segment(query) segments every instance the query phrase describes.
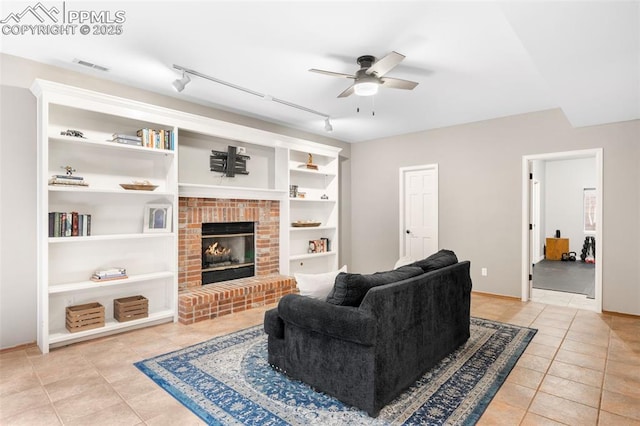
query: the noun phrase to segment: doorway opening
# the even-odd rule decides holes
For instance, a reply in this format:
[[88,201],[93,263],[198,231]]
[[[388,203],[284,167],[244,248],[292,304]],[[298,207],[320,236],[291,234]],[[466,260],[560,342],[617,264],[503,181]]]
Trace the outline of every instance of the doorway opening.
[[[563,305],[563,301],[575,300],[567,305],[602,312],[602,201],[603,197],[602,148],[576,151],[522,156],[522,301],[532,300]],[[586,169],[588,178],[579,178],[576,173],[562,176],[570,166]],[[593,241],[597,242],[599,248],[590,253],[594,258],[585,260],[585,246]],[[583,207],[583,190],[589,190],[589,210],[587,215],[584,211],[575,212]],[[565,204],[569,197],[573,197],[573,204]],[[583,293],[582,299],[571,293]],[[578,188],[583,180],[585,188]],[[549,164],[548,174],[546,168]]]

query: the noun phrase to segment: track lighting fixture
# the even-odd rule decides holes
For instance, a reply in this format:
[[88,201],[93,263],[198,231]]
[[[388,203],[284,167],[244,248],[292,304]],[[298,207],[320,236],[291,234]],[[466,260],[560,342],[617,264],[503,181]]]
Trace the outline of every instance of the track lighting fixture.
[[334,130],[329,120],[330,116],[315,110],[280,99],[267,94],[260,93],[256,91],[206,75],[194,70],[173,64],[173,68],[177,70],[182,71],[183,75],[182,79],[175,80],[172,84],[177,91],[181,92],[190,80],[188,74],[192,75],[247,93],[261,98],[264,100],[277,103],[320,116],[325,118],[325,131],[330,132]]
[[325,120],[325,124],[324,128],[326,132],[332,132],[333,130],[333,128],[330,122],[330,118],[328,117],[326,117]]
[[183,74],[181,79],[177,79],[172,83],[173,87],[179,92],[182,92],[187,84],[191,81],[189,76],[188,76],[184,70],[183,69]]

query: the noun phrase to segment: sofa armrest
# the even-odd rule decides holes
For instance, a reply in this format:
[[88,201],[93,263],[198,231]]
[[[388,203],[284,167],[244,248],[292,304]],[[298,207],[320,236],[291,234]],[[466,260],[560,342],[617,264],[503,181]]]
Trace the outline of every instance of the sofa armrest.
[[324,301],[295,294],[290,294],[283,297],[278,304],[279,315],[284,322],[314,332],[363,345],[372,346],[375,340],[375,322],[373,318],[355,307],[333,305]]

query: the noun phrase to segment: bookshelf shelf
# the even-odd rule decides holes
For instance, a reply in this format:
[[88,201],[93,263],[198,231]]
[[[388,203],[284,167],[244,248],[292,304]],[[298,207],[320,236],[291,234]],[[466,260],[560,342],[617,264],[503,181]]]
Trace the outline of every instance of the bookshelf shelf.
[[143,153],[146,155],[154,155],[171,156],[175,155],[175,150],[170,150],[157,148],[153,148],[131,145],[122,144],[114,142],[108,140],[108,135],[105,134],[105,140],[100,140],[92,138],[82,138],[58,135],[53,134],[48,136],[51,144],[67,144],[71,146],[75,149],[80,148],[84,146],[93,149],[100,148],[108,150],[117,150],[132,153]]
[[62,237],[49,237],[48,242],[51,244],[77,244],[107,241],[151,239],[170,238],[175,238],[175,234],[171,233],[133,233],[129,234],[96,235],[86,236]]
[[119,322],[114,319],[107,319],[104,326],[96,329],[71,333],[64,329],[59,329],[53,330],[49,335],[49,343],[54,346],[64,343],[69,343],[73,341],[79,341],[84,340],[97,334],[107,334],[126,329],[137,328],[144,325],[151,325],[154,323],[164,322],[172,319],[174,315],[174,309],[165,309],[157,312],[149,313],[149,317],[125,322]]
[[315,233],[320,230],[336,230],[336,226],[319,226],[315,227],[290,227],[290,232],[313,232]]
[[157,272],[147,274],[131,275],[127,278],[107,281],[102,282],[89,280],[85,281],[72,283],[51,285],[49,288],[49,293],[53,294],[71,292],[82,290],[86,290],[99,289],[107,287],[113,287],[127,285],[134,283],[172,277],[175,274],[171,271],[165,271],[161,272]]
[[321,253],[313,253],[301,254],[290,256],[290,260],[293,261],[311,259],[325,257],[336,256],[336,252],[325,252]]

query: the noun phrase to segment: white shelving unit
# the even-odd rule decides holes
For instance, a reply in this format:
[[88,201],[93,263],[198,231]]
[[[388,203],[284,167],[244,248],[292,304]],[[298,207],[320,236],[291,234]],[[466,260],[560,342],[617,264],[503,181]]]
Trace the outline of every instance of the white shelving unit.
[[[275,200],[280,202],[280,245],[279,268],[281,274],[288,275],[298,271],[312,273],[333,270],[338,268],[339,188],[339,148],[200,116],[42,80],[36,80],[31,89],[38,99],[37,288],[38,297],[37,342],[44,354],[50,347],[168,321],[177,321],[178,276],[178,196],[197,197]],[[252,173],[241,180],[214,179],[208,167],[210,149],[224,149],[228,145],[246,146],[250,149]],[[65,307],[97,301],[105,307],[105,325],[99,328],[71,333],[65,329]],[[110,142],[114,133],[131,134],[142,128],[173,130],[175,134],[175,150],[155,149]],[[91,236],[49,237],[49,212],[74,212],[91,215]],[[149,300],[149,317],[121,323],[113,319],[113,299],[141,294]],[[144,209],[147,204],[169,204],[173,210],[170,233],[143,233]],[[65,173],[61,168],[68,165],[76,169],[75,175],[83,176],[89,187],[49,186],[50,176]],[[128,279],[94,283],[88,279],[95,270],[113,266],[126,267]],[[308,253],[309,241],[323,238],[331,240],[330,252]],[[147,180],[158,187],[153,191],[125,190],[119,185]],[[291,223],[300,220],[321,222],[320,226],[312,228],[294,228]],[[305,198],[288,198],[290,184],[298,185],[299,191],[306,192]],[[79,138],[59,134],[69,129],[81,131],[85,137]],[[305,167],[310,153],[319,170]],[[180,158],[183,163],[182,176],[179,183]]]
[[[141,128],[173,130],[177,135],[177,128],[168,111],[132,101],[36,79],[31,89],[38,99],[38,253],[37,257],[38,281],[38,346],[46,354],[51,346],[61,345],[102,335],[177,319],[177,150],[158,149],[118,144],[110,141],[113,133],[134,134]],[[97,302],[105,307],[105,326],[72,333],[65,328],[66,306]],[[53,237],[49,236],[49,212],[74,212],[91,215],[91,234],[87,236]],[[113,300],[139,294],[149,299],[149,317],[120,323],[113,318]],[[158,203],[171,205],[173,213],[168,233],[143,233],[144,206]],[[67,165],[76,169],[75,175],[83,177],[88,186],[56,186],[47,184],[51,176],[66,173],[62,168]],[[114,266],[127,268],[128,279],[94,282],[89,279],[93,271]],[[119,185],[145,180],[158,187],[154,191],[126,190]],[[61,136],[60,132],[69,129],[80,130],[86,138]]]
[[[339,149],[332,150],[324,146],[322,150],[315,150],[310,148],[305,150],[291,148],[286,152],[288,173],[287,177],[288,185],[296,185],[298,196],[289,198],[288,214],[289,232],[288,244],[289,248],[289,273],[301,272],[308,273],[319,273],[338,269],[338,234],[339,212],[338,204],[339,194],[338,174],[339,170]],[[328,239],[330,248],[326,252],[310,253],[310,241]],[[319,222],[320,226],[310,227],[294,227],[290,225],[296,221],[310,222]],[[317,170],[308,168],[309,155],[313,156],[311,161],[317,166]]]

